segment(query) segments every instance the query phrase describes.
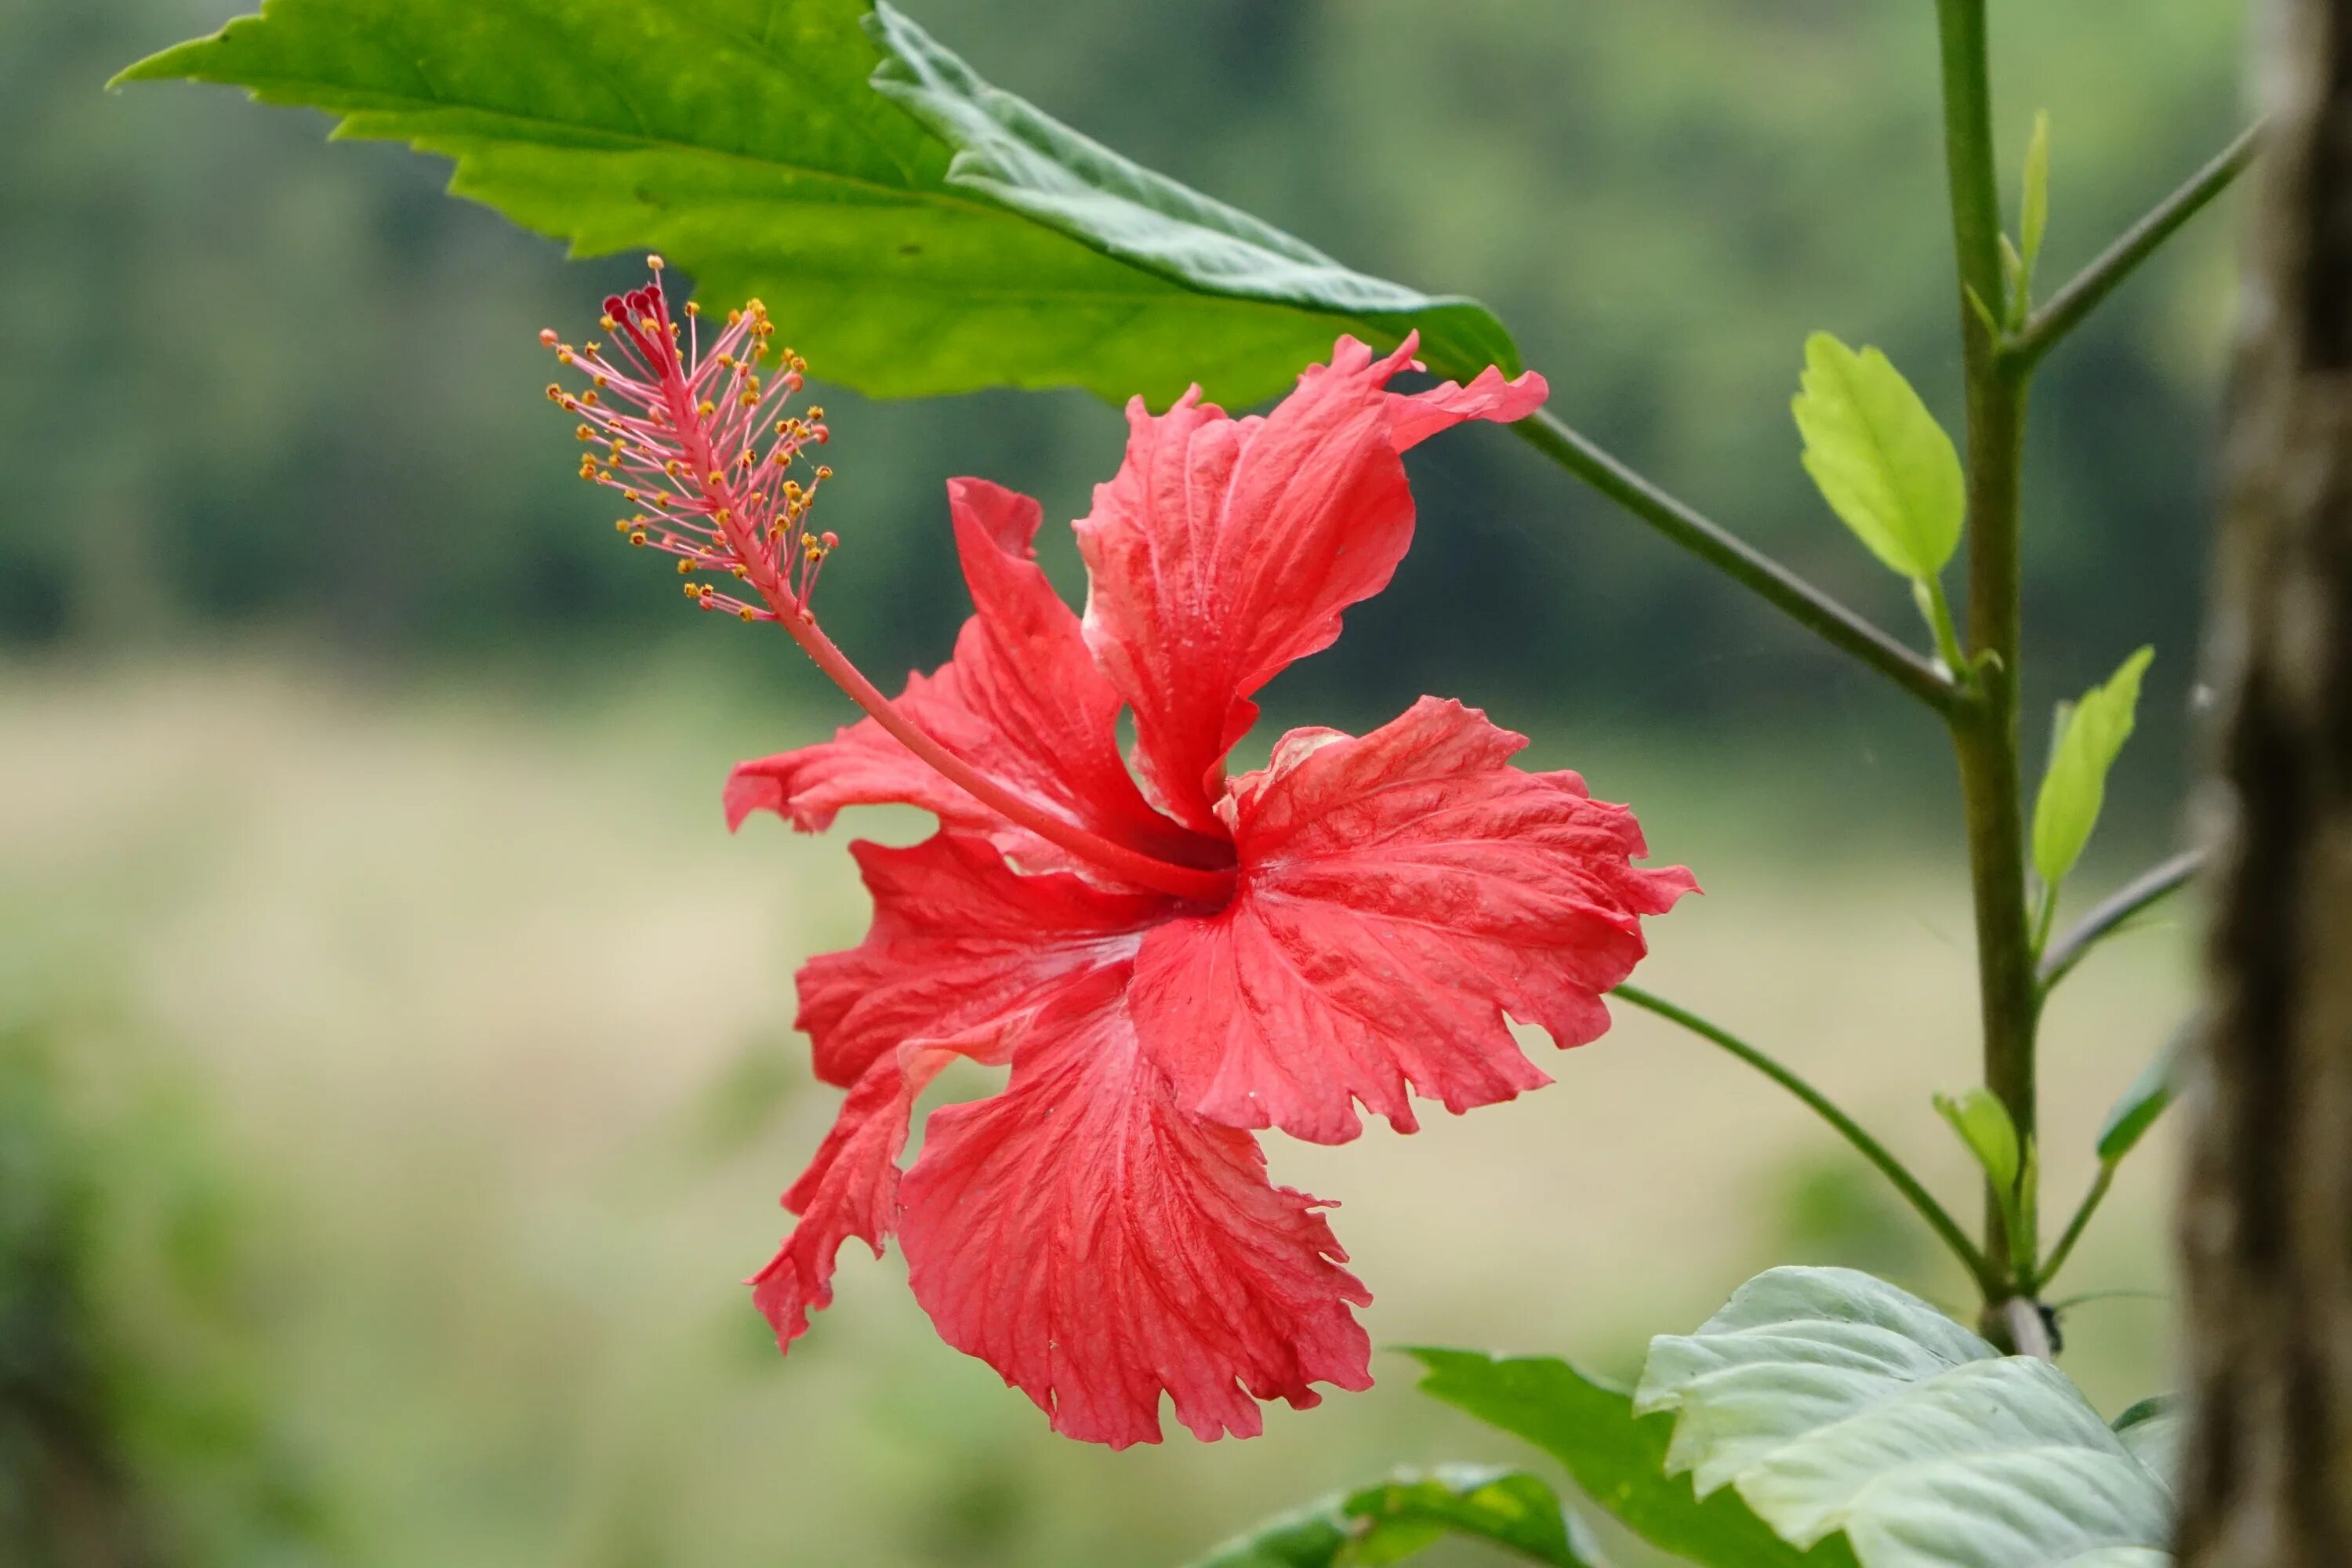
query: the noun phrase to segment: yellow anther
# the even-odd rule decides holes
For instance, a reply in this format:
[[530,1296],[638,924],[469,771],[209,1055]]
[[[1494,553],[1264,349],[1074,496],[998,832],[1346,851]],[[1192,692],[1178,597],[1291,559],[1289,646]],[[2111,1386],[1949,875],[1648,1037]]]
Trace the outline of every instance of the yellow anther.
[[678,477],[683,471],[681,463],[674,458],[665,462],[664,470],[667,475],[673,478]]
[[724,485],[726,476],[722,471],[713,470],[708,476],[708,483],[713,486]]
[[748,567],[740,563],[732,565],[730,569],[732,575],[740,580],[748,578]]
[[619,325],[615,319],[608,312],[600,316],[599,322],[601,328],[608,332],[617,331]]
[[646,265],[650,270],[657,272],[663,269],[666,265],[661,256],[657,254],[649,254],[646,258]]
[[639,323],[641,331],[649,332],[658,330],[660,322],[654,317],[649,315],[641,318]]
[[754,611],[747,605],[738,611],[739,619],[748,624],[756,619]]
[[625,500],[634,505],[642,503],[640,493],[632,489],[625,489],[623,493]]
[[593,377],[593,384],[599,388],[609,385],[610,376],[603,373],[597,373]]
[[625,534],[630,531],[635,525],[635,520],[627,519],[622,519],[615,521],[614,526],[616,532]]
[[585,352],[592,353],[600,353],[603,345],[600,342],[591,341],[584,344]]
[[634,546],[645,546],[647,542],[647,535],[643,530],[637,530],[631,532],[628,536],[629,542]]
[[748,390],[738,395],[740,406],[750,407],[756,406],[761,400],[756,390]]
[[592,390],[581,395],[576,401],[581,405],[590,406],[597,405],[599,400],[596,391]]
[[677,574],[682,576],[689,575],[695,569],[695,563],[694,560],[681,558],[678,562],[677,568]]
[[819,405],[813,405],[806,411],[805,419],[809,421],[821,420],[824,416],[824,409]]
[[576,438],[583,442],[591,441],[596,439],[596,432],[588,425],[583,423],[578,426],[575,431]]
[[563,402],[567,395],[560,384],[551,382],[545,387],[545,394],[551,401]]
[[814,478],[819,481],[830,479],[833,476],[833,471],[829,466],[820,466],[815,469]]
[[[699,599],[703,591],[698,584],[689,583],[684,585],[685,595],[690,599]],[[692,570],[690,563],[681,562],[681,572]]]
[[690,301],[685,306],[686,313],[690,317],[698,317],[702,311],[698,302]]
[[569,366],[575,362],[576,356],[573,352],[569,346],[559,348],[558,354],[559,363]]
[[698,404],[697,412],[701,417],[708,418],[713,416],[716,411],[715,404],[706,398]]

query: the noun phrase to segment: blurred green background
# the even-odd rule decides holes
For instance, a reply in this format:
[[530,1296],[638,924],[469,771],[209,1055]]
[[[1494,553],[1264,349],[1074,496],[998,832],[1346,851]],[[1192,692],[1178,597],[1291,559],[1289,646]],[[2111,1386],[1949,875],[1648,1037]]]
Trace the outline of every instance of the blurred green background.
[[[784,643],[692,616],[572,479],[572,442],[542,401],[539,326],[577,327],[631,261],[580,263],[440,192],[442,167],[385,145],[322,146],[322,121],[188,87],[101,93],[113,69],[233,15],[233,0],[32,0],[0,14],[0,1563],[1161,1565],[1306,1494],[1404,1462],[1510,1450],[1416,1395],[1397,1357],[1374,1392],[1270,1417],[1264,1439],[1106,1454],[1053,1439],[1027,1404],[932,1338],[892,1260],[845,1254],[840,1302],[785,1362],[738,1288],[782,1228],[773,1203],[831,1115],[789,1024],[798,960],[857,940],[866,913],[839,841],[720,828],[716,791],[729,762],[820,736],[845,708]],[[991,77],[1138,157],[1283,224],[1364,269],[1487,300],[1554,384],[1554,410],[1895,627],[1910,607],[1809,493],[1786,408],[1808,330],[1884,345],[1948,414],[1956,379],[1928,5],[1869,0],[933,0],[909,9]],[[1644,981],[1782,1049],[1967,1202],[1963,1161],[1925,1099],[1971,1079],[1969,929],[1944,751],[1930,723],[1491,429],[1417,454],[1422,536],[1392,588],[1270,693],[1270,721],[1378,722],[1425,690],[1477,702],[1641,813],[1661,858],[1693,865],[1710,894],[1658,923]],[[1346,1204],[1335,1222],[1376,1295],[1374,1340],[1568,1352],[1617,1373],[1772,1261],[1851,1262],[1956,1301],[1961,1287],[1842,1147],[1732,1063],[1641,1016],[1551,1069],[1559,1088],[1409,1138],[1273,1150],[1277,1175]],[[2160,653],[2086,893],[2164,849],[2177,826],[2231,261],[2226,215],[2137,279],[2042,377],[2030,467],[2032,701],[2077,692],[2143,640]],[[940,496],[946,476],[983,473],[1075,516],[1118,457],[1117,412],[1076,394],[877,406],[831,390],[829,625],[877,674],[943,658],[962,611]],[[2181,0],[1997,2],[2001,127],[2015,150],[2040,106],[2056,127],[2053,281],[2221,144],[2235,117],[2239,8]],[[2072,1203],[2100,1111],[2186,1005],[2189,937],[2167,926],[2104,953],[2052,1009],[2045,1163],[2053,1204]],[[2067,1289],[2162,1290],[2170,1142],[2159,1135],[2082,1250]],[[2166,1382],[2166,1306],[2135,1294],[2070,1315],[2068,1365],[2111,1411]],[[921,823],[880,813],[856,830],[905,841]]]

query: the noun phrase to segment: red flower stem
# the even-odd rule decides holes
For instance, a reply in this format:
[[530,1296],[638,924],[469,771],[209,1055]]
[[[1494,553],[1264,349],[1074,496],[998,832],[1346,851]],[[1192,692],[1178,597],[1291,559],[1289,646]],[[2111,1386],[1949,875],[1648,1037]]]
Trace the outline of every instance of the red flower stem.
[[816,625],[807,603],[822,557],[806,560],[801,590],[795,593],[782,564],[805,554],[787,534],[772,554],[761,538],[711,440],[709,426],[676,347],[666,298],[657,289],[652,298],[656,318],[650,333],[625,319],[616,324],[643,353],[658,381],[668,420],[684,450],[696,490],[729,542],[743,578],[821,670],[886,731],[923,762],[1000,816],[1127,882],[1198,902],[1222,904],[1230,898],[1234,874],[1180,866],[1122,846],[1024,801],[938,742],[899,713]]
[[1004,817],[1129,882],[1195,901],[1222,904],[1231,896],[1234,874],[1182,867],[1131,849],[1053,816],[1015,796],[907,721],[815,625],[794,605],[771,601],[782,625],[823,671],[886,731],[929,765]]

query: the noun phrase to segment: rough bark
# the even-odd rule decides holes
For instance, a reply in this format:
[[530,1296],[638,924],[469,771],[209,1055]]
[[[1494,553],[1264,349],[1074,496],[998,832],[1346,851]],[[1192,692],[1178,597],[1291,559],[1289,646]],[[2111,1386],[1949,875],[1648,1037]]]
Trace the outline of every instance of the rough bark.
[[2182,1562],[2195,1568],[2342,1568],[2352,1563],[2352,0],[2260,0],[2257,86],[2270,126],[2255,180],[2238,369],[2226,454],[2231,492],[2219,547],[2208,673],[2221,698],[2210,807],[2221,868],[2210,947],[2208,1027],[2181,1217],[2191,1428],[2180,1486]]

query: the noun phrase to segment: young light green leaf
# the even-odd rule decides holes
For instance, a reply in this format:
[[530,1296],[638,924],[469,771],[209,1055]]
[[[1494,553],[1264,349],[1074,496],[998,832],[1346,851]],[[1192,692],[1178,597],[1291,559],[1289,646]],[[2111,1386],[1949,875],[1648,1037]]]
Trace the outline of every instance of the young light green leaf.
[[1555,1358],[1500,1358],[1466,1351],[1423,1347],[1407,1349],[1430,1369],[1422,1390],[1545,1450],[1559,1462],[1587,1498],[1649,1543],[1702,1568],[1853,1568],[1854,1560],[1842,1539],[1832,1537],[1805,1552],[1782,1542],[1738,1497],[1726,1493],[1698,1500],[1688,1479],[1666,1474],[1665,1461],[1672,1424],[1664,1417],[1636,1419],[1629,1395]]
[[2028,287],[2045,237],[2049,208],[2050,144],[2050,116],[2046,110],[2037,111],[2024,163],[2020,235],[2023,269]]
[[1405,1471],[1373,1486],[1329,1496],[1223,1544],[1195,1563],[1192,1568],[1372,1568],[1405,1560],[1449,1535],[1486,1541],[1524,1559],[1559,1568],[1595,1568],[1591,1559],[1580,1549],[1556,1495],[1540,1479],[1522,1471],[1458,1465],[1427,1472]]
[[1843,1269],[1779,1268],[1753,1279],[1695,1334],[1654,1340],[1634,1408],[1675,1415],[1670,1468],[1692,1475],[1701,1494],[1737,1493],[1789,1542],[1804,1543],[1843,1532],[1864,1568],[2014,1568],[2018,1564],[2165,1564],[2173,1511],[2169,1491],[2051,1363],[2002,1354],[1923,1301],[1871,1277]]
[[[819,377],[883,396],[928,395],[988,387],[1080,385],[1112,398],[1171,399],[1193,380],[1229,404],[1279,392],[1346,331],[1384,347],[1420,326],[1434,365],[1517,362],[1507,334],[1488,312],[1349,272],[1288,237],[1114,157],[963,72],[974,113],[1034,143],[1027,160],[961,153],[868,81],[881,67],[902,99],[913,67],[867,37],[868,0],[269,0],[262,13],[131,67],[118,80],[194,79],[241,86],[261,101],[320,109],[339,117],[338,136],[398,140],[456,163],[451,189],[589,256],[636,248],[662,251],[717,306],[761,295]],[[1031,216],[1001,199],[1079,150]]]
[[2021,1143],[2013,1121],[2000,1100],[1980,1086],[1957,1098],[1937,1092],[1932,1103],[1975,1157],[1998,1192],[2015,1194],[2021,1171]]
[[1816,333],[1807,341],[1802,388],[1792,407],[1804,444],[1803,463],[1832,510],[1883,563],[1902,575],[1918,580],[1936,576],[1949,560],[1960,537],[1965,503],[1962,470],[1953,443],[1902,374],[1875,347],[1857,353],[1829,333]]
[[2111,1107],[2098,1134],[2096,1149],[2100,1161],[2110,1165],[2122,1162],[2169,1106],[2175,1095],[2178,1072],[2193,1024],[2176,1030]]
[[2126,659],[2111,680],[2084,695],[2068,719],[2053,753],[2035,806],[2032,851],[2035,868],[2045,888],[2057,888],[2074,868],[2089,839],[2103,806],[2105,778],[2134,727],[2142,678],[2153,657],[2153,648],[2142,647]]

